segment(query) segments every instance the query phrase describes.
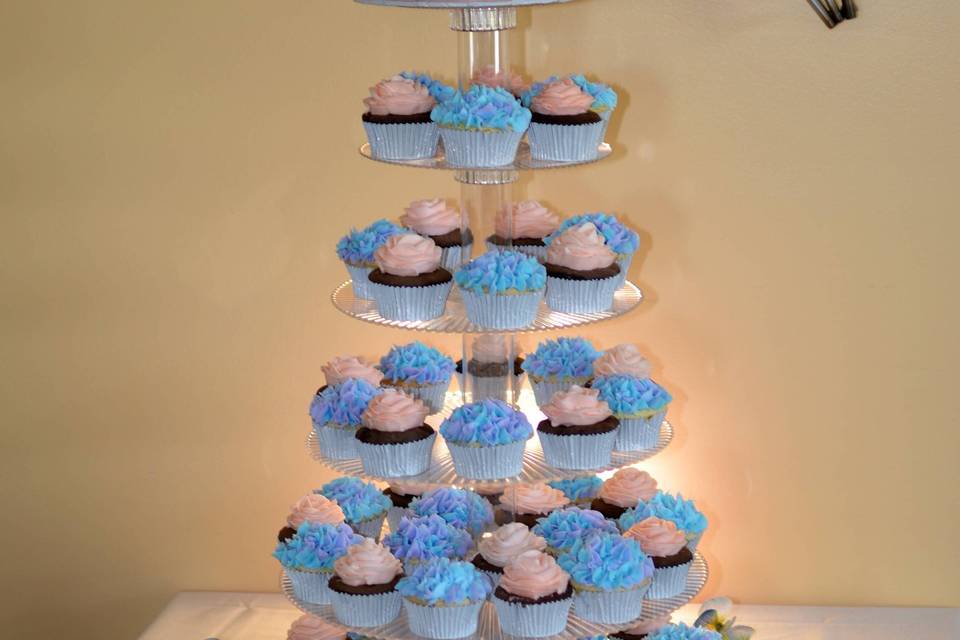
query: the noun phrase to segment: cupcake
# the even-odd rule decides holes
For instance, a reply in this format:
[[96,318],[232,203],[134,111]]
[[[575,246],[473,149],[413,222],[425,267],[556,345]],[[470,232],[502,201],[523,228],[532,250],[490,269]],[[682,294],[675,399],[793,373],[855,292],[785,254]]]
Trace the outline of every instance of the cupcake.
[[629,376],[640,379],[648,379],[652,372],[652,365],[642,354],[637,346],[628,343],[618,345],[604,351],[594,362],[593,373],[596,378],[620,375]]
[[491,168],[510,164],[514,161],[519,143],[530,122],[531,112],[519,104],[515,97],[502,88],[492,88],[481,85],[475,85],[465,92],[458,92],[451,98],[438,104],[432,111],[431,117],[439,126],[444,147],[447,164],[454,167]]
[[322,388],[313,398],[310,408],[310,414],[321,452],[326,457],[338,460],[358,457],[355,435],[360,425],[362,415],[371,400],[383,391],[362,379],[350,378],[339,384]]
[[547,340],[539,344],[533,354],[528,354],[522,365],[528,376],[535,395],[536,401],[539,406],[547,404],[556,392],[566,390],[575,385],[584,386],[593,377],[593,362],[600,354],[588,341],[582,338],[561,337],[556,340]]
[[532,528],[537,524],[539,519],[545,517],[551,512],[569,504],[569,500],[561,491],[552,488],[543,483],[519,483],[506,486],[500,501],[500,510],[503,515],[498,521],[508,522],[512,520]]
[[620,269],[616,262],[616,254],[606,245],[593,223],[584,223],[570,228],[556,236],[547,248],[545,266],[547,274],[546,304],[550,309],[565,313],[594,313],[606,311],[612,307],[615,293],[621,283],[619,276]]
[[544,239],[545,243],[549,246],[556,237],[571,227],[575,227],[587,222],[592,223],[603,237],[608,247],[616,254],[617,263],[620,268],[619,283],[623,284],[634,254],[638,251],[640,239],[638,234],[624,225],[613,215],[602,213],[588,213],[574,216],[565,220],[557,231]]
[[573,590],[566,572],[561,569],[554,558],[540,551],[530,550],[522,553],[504,567],[503,574],[492,598],[503,633],[514,636],[538,638],[560,634],[566,629],[569,611],[573,601]]
[[621,428],[615,448],[620,451],[629,451],[653,449],[658,443],[661,426],[665,418],[672,396],[664,389],[648,378],[641,379],[630,375],[615,375],[596,378],[590,385],[600,392],[600,398],[607,402],[616,417],[620,420]]
[[372,476],[387,478],[418,475],[430,468],[432,452],[436,437],[435,430],[424,422],[429,410],[422,401],[393,388],[385,390],[371,401],[362,415],[362,427],[356,432],[357,448],[365,473]]
[[460,267],[455,273],[455,280],[462,296],[467,317],[474,324],[480,327],[496,329],[513,329],[527,327],[535,321],[547,281],[547,272],[536,258],[516,251],[489,251]]
[[296,534],[290,539],[278,542],[273,554],[280,562],[291,582],[295,596],[301,601],[313,604],[329,604],[328,581],[333,571],[334,562],[345,553],[348,547],[360,542],[362,538],[346,525],[318,524],[304,522],[299,527]]
[[407,573],[411,572],[422,563],[441,558],[461,560],[466,557],[473,545],[473,541],[469,532],[451,525],[437,514],[424,517],[402,517],[397,528],[385,538],[384,543],[394,556],[401,560]]
[[388,487],[381,492],[392,501],[386,517],[388,525],[391,531],[396,531],[402,516],[413,516],[408,507],[411,501],[420,496],[425,492],[439,486],[434,484],[396,480],[388,483]]
[[473,491],[488,501],[494,509],[498,506],[501,497],[503,493],[504,485],[503,483],[493,482],[489,484],[477,484],[472,487]]
[[409,575],[400,580],[398,589],[404,598],[403,602],[410,631],[417,636],[439,640],[467,637],[476,633],[480,611],[491,590],[489,579],[469,563],[442,558],[421,564]]
[[609,86],[602,83],[589,81],[581,74],[570,75],[570,79],[575,83],[584,91],[593,97],[593,102],[589,108],[599,115],[603,122],[603,129],[601,135],[601,141],[604,139],[609,125],[610,118],[618,103],[618,94]]
[[379,368],[384,373],[383,386],[394,387],[424,402],[433,414],[443,409],[445,397],[454,369],[454,361],[436,349],[427,346],[418,341],[405,345],[393,347],[379,362]]
[[374,259],[374,253],[389,237],[407,232],[401,227],[386,220],[379,220],[362,230],[353,229],[337,243],[336,249],[338,257],[343,261],[352,281],[352,287],[355,295],[360,298],[369,299],[373,297],[369,283],[368,276],[376,266]]
[[452,526],[466,530],[475,537],[479,537],[493,522],[493,509],[487,500],[470,490],[450,487],[440,487],[424,493],[421,497],[412,501],[410,505],[411,512],[418,517],[437,515]]
[[391,504],[389,499],[380,492],[375,485],[354,477],[347,476],[338,478],[323,485],[317,492],[327,498],[336,502],[344,514],[345,522],[359,534],[377,540],[380,534],[385,516]]
[[559,217],[538,202],[530,200],[505,205],[499,210],[495,219],[495,233],[487,238],[488,249],[510,249],[535,257],[542,262],[546,259],[546,246],[543,239],[557,230],[560,225]]
[[305,522],[313,524],[326,524],[339,525],[344,523],[344,515],[337,503],[317,494],[309,494],[299,499],[297,503],[292,506],[286,520],[286,525],[278,532],[278,541],[290,540],[296,533],[299,527]]
[[627,510],[619,519],[618,524],[622,532],[626,531],[635,524],[650,517],[655,517],[672,522],[683,532],[687,540],[687,547],[694,552],[708,524],[707,518],[696,507],[694,501],[684,499],[682,494],[674,495],[659,490],[649,501],[640,502],[635,508]]
[[367,627],[384,625],[395,619],[400,614],[402,599],[396,587],[403,573],[401,562],[385,548],[370,538],[364,538],[361,542],[348,548],[345,554],[335,561],[333,574],[328,583],[334,614],[341,623],[349,627]]
[[400,218],[401,224],[422,236],[429,237],[442,251],[441,266],[449,271],[453,271],[471,255],[472,237],[468,229],[462,229],[465,225],[460,210],[449,206],[442,198],[414,201],[405,209],[405,213]]
[[342,628],[329,623],[322,619],[309,614],[305,614],[293,622],[287,632],[286,640],[347,640],[347,636]]
[[440,431],[451,454],[455,470],[461,477],[474,480],[485,480],[506,478],[517,475],[522,471],[524,448],[528,439],[532,437],[533,430],[525,415],[502,400],[486,399],[458,407],[441,424]]
[[547,484],[551,487],[562,491],[573,505],[589,506],[592,501],[597,495],[603,483],[603,481],[597,476],[592,474],[573,478],[550,481]]
[[[473,402],[489,398],[509,401],[513,400],[508,393],[512,376],[512,387],[514,395],[519,392],[524,374],[522,367],[523,358],[518,355],[512,359],[511,366],[512,344],[501,334],[482,334],[472,340],[466,376],[463,375],[463,360],[457,361],[456,368],[459,378],[461,391],[468,393]],[[519,344],[515,349],[519,353]]]
[[719,633],[715,631],[703,628],[695,627],[690,627],[683,623],[666,625],[647,635],[647,640],[723,640],[723,636]]
[[472,563],[475,567],[486,574],[491,580],[492,585],[496,588],[503,573],[504,567],[521,554],[527,551],[543,551],[546,547],[546,543],[543,538],[532,533],[526,525],[519,522],[513,522],[501,526],[489,536],[482,538],[478,544],[478,554],[473,558]]
[[361,379],[375,387],[379,386],[384,375],[372,364],[360,357],[349,356],[337,357],[321,366],[327,386],[332,386],[340,384],[350,379]]
[[616,521],[629,509],[634,507],[641,501],[645,502],[653,498],[657,492],[657,482],[649,473],[634,468],[628,467],[619,470],[611,477],[604,482],[596,499],[592,501],[591,508],[599,512],[606,518]]
[[595,531],[618,534],[619,530],[615,524],[607,520],[597,511],[575,507],[568,507],[551,512],[546,518],[541,518],[537,525],[533,527],[532,532],[544,539],[547,545],[547,552],[557,556],[570,550],[576,541]]
[[666,625],[670,624],[671,618],[670,614],[646,620],[635,626],[625,630],[613,633],[610,637],[619,640],[643,640],[649,637],[649,635]]
[[641,617],[643,597],[650,585],[653,572],[653,562],[643,552],[638,542],[614,534],[594,532],[576,541],[570,551],[560,556],[557,562],[570,576],[576,594],[574,608],[576,614],[587,621],[605,624],[623,624]]
[[370,89],[370,96],[363,101],[368,111],[362,115],[362,120],[374,158],[393,161],[432,158],[436,153],[439,134],[437,126],[431,119],[430,115],[437,101],[431,96],[428,87],[415,80],[402,77],[398,75],[380,82]]
[[504,69],[499,70],[493,65],[486,65],[474,71],[471,79],[473,84],[478,84],[493,88],[499,87],[511,93],[514,97],[519,98],[527,88],[527,84],[521,75],[510,70]]
[[567,162],[580,162],[593,160],[598,157],[598,147],[603,142],[604,124],[600,115],[590,109],[595,99],[569,78],[562,78],[539,86],[539,91],[525,100],[532,114],[528,135],[531,155],[534,159]]
[[638,541],[643,551],[653,560],[654,570],[652,584],[647,594],[647,598],[658,599],[673,597],[683,592],[686,586],[687,577],[693,560],[693,554],[687,547],[687,540],[683,532],[672,522],[654,517],[650,517],[638,522],[629,528],[623,535]]
[[387,320],[412,321],[428,320],[441,316],[452,285],[452,274],[440,266],[442,251],[431,239],[414,234],[405,234],[388,238],[373,254],[377,267],[368,276],[372,298],[376,301],[379,314]]
[[609,466],[619,424],[606,403],[600,399],[597,390],[573,386],[567,391],[556,393],[549,403],[540,408],[547,418],[539,424],[537,429],[547,464],[562,469],[595,469]]

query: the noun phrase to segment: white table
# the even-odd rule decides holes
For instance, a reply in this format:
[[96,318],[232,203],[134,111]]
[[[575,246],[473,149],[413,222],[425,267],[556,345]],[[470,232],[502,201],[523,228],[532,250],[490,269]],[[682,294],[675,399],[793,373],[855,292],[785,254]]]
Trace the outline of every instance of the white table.
[[[738,620],[757,629],[756,640],[960,640],[960,609],[803,607],[787,606],[738,605],[735,610]],[[212,637],[221,640],[285,640],[288,626],[301,614],[281,594],[271,593],[183,592],[176,595],[160,615],[141,636],[139,640],[205,640]],[[675,621],[692,622],[700,605],[690,604],[678,611],[674,616]]]

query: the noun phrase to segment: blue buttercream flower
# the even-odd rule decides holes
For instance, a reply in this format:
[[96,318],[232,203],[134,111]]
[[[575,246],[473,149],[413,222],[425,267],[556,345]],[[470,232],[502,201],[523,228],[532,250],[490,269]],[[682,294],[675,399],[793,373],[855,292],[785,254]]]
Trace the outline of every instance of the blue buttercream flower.
[[371,399],[382,392],[381,388],[375,387],[365,380],[350,378],[339,384],[327,387],[313,397],[309,412],[314,424],[321,425],[332,423],[348,426],[360,426],[362,414],[366,409]]
[[541,93],[544,87],[561,79],[557,76],[551,76],[543,81],[534,82],[527,90],[522,93],[520,98],[522,105],[528,108],[532,105],[532,100]]
[[440,433],[449,441],[463,445],[498,446],[529,439],[534,431],[524,413],[516,410],[510,405],[498,399],[485,399],[480,401],[464,405],[455,409],[449,417],[444,420],[440,427]]
[[395,346],[380,360],[379,367],[386,380],[393,382],[413,382],[420,385],[428,385],[444,383],[450,380],[455,368],[455,364],[453,360],[436,349],[416,341],[406,345]]
[[346,521],[352,523],[363,522],[379,516],[387,511],[392,504],[390,498],[386,496],[374,485],[355,477],[345,476],[331,481],[325,484],[316,492],[331,500],[335,500],[343,512]]
[[487,526],[493,522],[493,510],[488,500],[469,490],[447,487],[440,487],[426,492],[411,502],[409,508],[417,516],[438,515],[449,524],[458,528],[465,529],[475,535],[479,535]]
[[387,220],[381,219],[361,230],[353,229],[345,236],[338,241],[336,248],[338,257],[345,262],[355,266],[374,266],[374,252],[391,236],[410,232],[408,230]]
[[574,216],[565,220],[557,231],[544,238],[544,243],[550,245],[555,238],[569,228],[588,222],[592,222],[600,234],[604,237],[605,243],[611,250],[622,256],[633,254],[639,247],[639,235],[624,225],[613,215],[602,213],[588,213]]
[[460,288],[479,294],[535,291],[544,289],[546,285],[546,269],[535,257],[515,251],[503,250],[492,250],[461,266],[455,273],[455,281]]
[[438,103],[450,99],[456,94],[457,90],[453,87],[424,73],[420,73],[409,71],[402,71],[399,75],[404,78],[409,80],[413,80],[428,88],[429,93]]
[[427,560],[442,558],[461,559],[465,557],[472,545],[471,535],[466,531],[450,525],[438,515],[413,518],[402,517],[396,531],[391,532],[384,540],[384,545],[400,560],[421,562]]
[[431,112],[431,119],[443,127],[482,131],[506,131],[523,132],[528,128],[531,118],[530,110],[520,105],[514,95],[499,87],[490,87],[482,85],[473,85],[466,93],[458,91],[452,97],[437,104]]
[[694,501],[684,499],[682,494],[673,495],[662,491],[657,491],[653,498],[645,502],[641,500],[635,508],[628,510],[617,520],[621,530],[626,531],[634,524],[650,517],[655,517],[673,522],[677,527],[687,535],[688,539],[700,534],[708,527],[708,521],[704,514],[697,510]]
[[655,515],[647,502],[640,501],[636,507],[628,509],[618,518],[618,525],[621,531],[626,531],[636,523]]
[[647,636],[647,640],[722,640],[722,635],[718,632],[702,628],[690,627],[683,623],[669,624],[664,626]]
[[613,413],[618,417],[627,417],[639,414],[661,411],[672,400],[672,396],[664,389],[650,379],[640,379],[627,375],[615,375],[597,378],[591,384],[592,388],[600,390],[600,399],[606,401]]
[[597,511],[575,507],[570,507],[553,511],[545,518],[539,519],[538,524],[533,527],[532,532],[544,538],[549,548],[567,551],[572,548],[575,542],[595,531],[599,531],[614,534],[620,534],[615,524],[605,519],[603,515]]
[[577,586],[607,591],[627,589],[638,586],[653,575],[654,568],[652,559],[645,554],[636,540],[625,538],[619,535],[597,531],[575,541],[570,550],[559,557],[558,562]]
[[532,376],[542,379],[590,378],[593,373],[593,363],[601,354],[590,342],[582,338],[561,337],[556,340],[548,340],[540,343],[534,353],[528,355],[522,363],[522,369]]
[[355,533],[348,525],[318,524],[304,521],[292,538],[278,543],[273,554],[284,567],[311,570],[331,570],[335,561],[346,553],[347,547],[360,542],[363,538]]
[[551,487],[561,491],[573,502],[591,500],[597,496],[602,486],[603,482],[597,475],[586,475],[568,479],[549,481],[547,484]]
[[492,590],[490,579],[470,563],[442,558],[418,565],[412,573],[398,581],[397,589],[403,596],[428,605],[461,605],[471,602],[483,601]]
[[575,74],[570,76],[570,79],[584,91],[594,98],[594,102],[591,106],[591,110],[597,112],[601,112],[615,109],[618,102],[618,94],[609,86],[599,82],[591,82],[582,74]]

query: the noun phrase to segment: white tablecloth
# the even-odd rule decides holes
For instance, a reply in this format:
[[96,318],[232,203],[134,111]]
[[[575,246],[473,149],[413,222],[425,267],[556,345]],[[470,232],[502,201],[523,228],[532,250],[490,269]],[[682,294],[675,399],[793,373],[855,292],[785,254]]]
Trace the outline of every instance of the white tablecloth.
[[[735,612],[739,620],[759,630],[754,640],[960,640],[960,609],[803,607],[789,606],[737,605]],[[183,592],[176,595],[160,615],[141,636],[139,640],[205,640],[212,637],[221,640],[285,640],[288,626],[301,614],[281,594],[206,592]],[[699,605],[688,605],[673,615],[676,621],[693,622]]]

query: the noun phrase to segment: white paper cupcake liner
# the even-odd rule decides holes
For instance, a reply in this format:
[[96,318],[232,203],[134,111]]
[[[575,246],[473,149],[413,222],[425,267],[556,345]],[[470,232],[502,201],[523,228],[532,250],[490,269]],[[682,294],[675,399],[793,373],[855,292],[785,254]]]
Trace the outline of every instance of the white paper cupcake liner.
[[452,286],[452,280],[445,283],[426,286],[395,286],[369,282],[372,298],[376,301],[379,314],[387,320],[410,321],[428,320],[441,316],[444,312],[445,304]]
[[545,262],[547,246],[531,245],[499,245],[493,242],[488,238],[485,243],[488,251],[509,250],[514,251],[537,258],[541,262]]
[[390,478],[417,475],[426,471],[430,467],[432,450],[436,439],[436,433],[432,433],[428,438],[414,442],[393,444],[371,444],[359,441],[357,443],[359,454],[365,473],[369,475]]
[[407,508],[392,506],[387,510],[386,518],[389,529],[393,532],[398,529],[401,518],[406,517],[412,517],[412,512]]
[[666,408],[652,416],[645,418],[626,418],[617,416],[620,422],[620,426],[614,450],[621,451],[636,451],[653,449],[657,444],[659,440],[660,427],[666,415]]
[[630,589],[610,591],[577,590],[574,603],[574,611],[577,616],[589,621],[604,624],[623,624],[639,618],[642,614],[643,598],[650,585],[650,580],[646,579],[640,586]]
[[347,524],[359,535],[370,538],[378,542],[382,531],[386,511],[378,516],[357,522],[351,522]]
[[387,160],[409,160],[431,158],[436,155],[439,132],[439,127],[434,123],[406,123],[384,124],[362,122],[371,148],[371,155],[375,158]]
[[380,594],[349,594],[330,589],[330,598],[336,618],[344,625],[350,627],[370,627],[383,625],[392,621],[399,615],[402,605],[402,597],[396,590]]
[[633,259],[633,254],[628,254],[624,255],[619,255],[617,259],[617,263],[620,268],[620,272],[617,277],[618,279],[618,288],[623,285],[626,279],[628,271]]
[[590,378],[569,378],[562,381],[557,381],[535,380],[531,377],[530,381],[535,397],[536,402],[538,406],[542,406],[548,403],[555,393],[568,390],[571,386],[576,385],[583,386]]
[[511,477],[519,474],[522,470],[523,454],[526,440],[504,445],[490,446],[466,446],[447,440],[446,444],[451,454],[453,463],[457,474],[465,478],[477,480],[493,480]]
[[538,432],[546,461],[551,466],[563,469],[580,470],[589,470],[604,467],[610,464],[612,450],[617,436],[617,428],[605,433],[586,435],[557,435]]
[[332,575],[332,571],[308,571],[289,568],[284,568],[286,575],[290,578],[295,596],[301,601],[313,604],[330,604],[330,591],[327,583]]
[[449,385],[449,380],[438,384],[418,386],[412,385],[394,385],[395,388],[423,401],[427,406],[431,413],[436,413],[442,410],[445,403],[445,395]]
[[491,599],[496,609],[500,625],[503,632],[509,635],[523,637],[537,638],[561,634],[567,626],[567,619],[573,600],[572,596],[558,601],[539,604],[529,604],[509,603],[493,595]]
[[317,435],[319,447],[324,456],[337,460],[349,459],[358,457],[355,435],[358,430],[358,426],[348,427],[344,426],[318,425],[314,422],[314,430]]
[[677,566],[664,568],[655,568],[654,573],[650,587],[646,594],[646,599],[661,599],[675,596],[683,592],[686,587],[686,583],[689,571],[692,564],[692,561]]
[[543,297],[543,290],[517,294],[478,294],[464,289],[460,289],[467,316],[472,323],[481,327],[496,329],[512,329],[528,327],[535,321],[540,301]]
[[608,129],[613,110],[608,109],[603,111],[597,112],[600,115],[602,124],[603,124],[601,134],[601,142],[606,141],[606,136]]
[[[465,382],[463,375],[458,376],[462,390],[470,391],[472,403],[487,398],[497,399],[509,402],[507,395],[509,376],[477,376],[468,374]],[[522,385],[523,374],[514,377],[513,390],[518,391]]]
[[489,571],[483,570],[479,570],[490,579],[492,586],[491,595],[487,598],[492,600],[492,594],[495,589],[499,586],[500,578],[502,577],[502,573],[497,573]]
[[603,139],[604,124],[602,120],[598,122],[587,124],[563,125],[555,124],[531,123],[527,133],[531,155],[534,159],[571,162],[595,160],[598,156],[598,148]]
[[459,606],[429,606],[421,605],[405,598],[403,602],[407,615],[410,631],[419,636],[436,640],[447,640],[466,637],[476,633],[480,611],[485,601],[481,601]]
[[612,306],[615,292],[621,285],[619,275],[615,275],[608,278],[591,280],[572,280],[554,277],[548,275],[545,299],[548,307],[553,310],[565,313],[595,313],[609,310]]
[[441,267],[452,273],[466,261],[470,259],[472,248],[472,243],[466,245],[446,247],[442,248],[441,263]]
[[368,277],[373,270],[371,267],[356,266],[348,263],[344,263],[352,282],[352,287],[355,295],[360,298],[367,299],[372,299],[372,294]]
[[447,164],[451,166],[476,168],[495,167],[511,164],[514,160],[523,133],[510,131],[494,132],[472,131],[444,127],[440,127],[440,133],[444,147]]

